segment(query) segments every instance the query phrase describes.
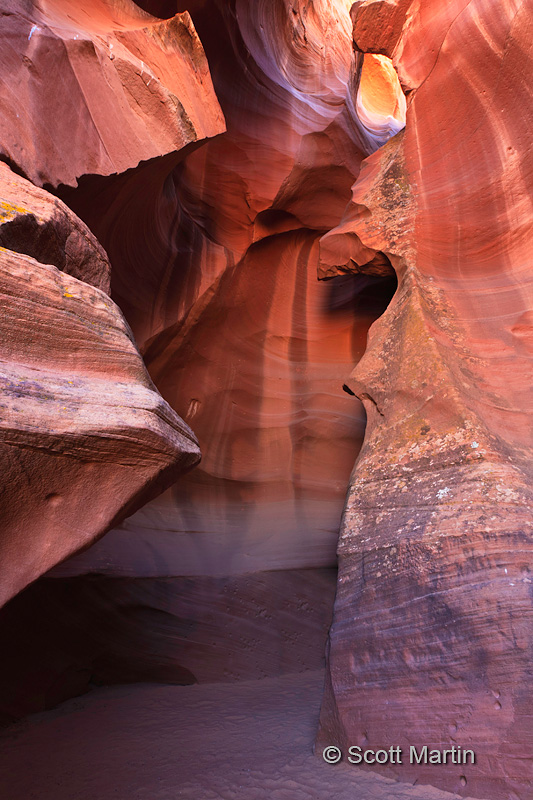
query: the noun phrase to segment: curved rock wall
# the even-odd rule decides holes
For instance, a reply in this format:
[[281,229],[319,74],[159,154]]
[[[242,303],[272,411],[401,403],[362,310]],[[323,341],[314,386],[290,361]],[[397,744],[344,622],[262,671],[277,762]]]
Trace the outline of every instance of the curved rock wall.
[[0,158],[14,169],[0,163],[0,278],[3,306],[1,325],[2,395],[1,443],[3,472],[0,605],[59,561],[90,544],[112,526],[152,498],[198,462],[200,455],[195,435],[159,395],[147,373],[127,323],[108,295],[111,271],[107,255],[86,226],[61,201],[34,185],[74,184],[83,173],[108,173],[137,166],[139,160],[170,153],[224,130],[223,116],[214,94],[205,55],[187,13],[162,23],[132,4],[97,0],[83,7],[65,0],[51,0],[38,5],[12,1],[3,5],[0,56]]
[[[320,667],[333,603],[338,529],[349,474],[363,437],[365,417],[362,405],[342,391],[344,379],[364,351],[368,327],[383,311],[396,284],[388,261],[377,277],[345,275],[338,268],[331,283],[318,283],[319,236],[340,222],[362,159],[374,148],[376,131],[366,130],[355,118],[360,64],[354,60],[347,3],[326,2],[296,6],[259,4],[195,3],[190,9],[206,51],[228,129],[225,135],[144,162],[118,175],[84,175],[75,187],[60,186],[57,193],[87,222],[111,257],[111,291],[131,325],[153,380],[173,408],[192,426],[202,446],[203,466],[90,549],[52,570],[53,580],[78,575],[79,612],[86,634],[81,651],[62,625],[65,642],[58,658],[40,657],[50,665],[30,694],[39,708],[57,698],[57,687],[79,676],[78,689],[101,678],[100,659],[105,651],[106,676],[151,675],[152,679],[230,680]],[[46,580],[39,589],[39,607],[46,618],[55,615],[62,587]],[[30,601],[22,598],[0,624],[6,632]],[[11,657],[11,673],[24,675],[25,645]],[[146,620],[161,619],[160,604],[167,609],[156,644]],[[273,594],[263,616],[257,617],[257,592]],[[107,609],[106,636],[101,635],[94,606]],[[198,607],[168,599],[182,597],[185,585],[198,600]],[[320,586],[321,601],[311,610],[308,601],[313,586]],[[97,571],[109,580],[95,588],[90,575]],[[153,653],[140,667],[134,653]],[[126,618],[131,644],[119,628]],[[262,24],[269,35],[256,36]],[[18,701],[6,711],[17,714]],[[380,135],[388,136],[387,118]],[[248,635],[234,635],[243,625]]]
[[[70,651],[49,659],[35,702],[43,707],[87,686],[90,679],[229,680],[315,667],[329,613],[339,518],[350,479],[339,547],[340,569],[319,743],[325,744],[475,749],[477,764],[405,765],[392,775],[473,795],[531,799],[531,271],[530,267],[531,169],[528,148],[532,2],[473,0],[367,0],[353,4],[344,0],[194,0],[175,9],[165,2],[43,0],[39,7],[10,0],[1,12],[6,46],[0,50],[0,145],[0,185],[0,278],[5,299],[4,378],[5,529],[2,542],[6,598],[116,522],[117,527],[95,546],[67,561],[6,611],[0,626],[12,632],[33,604],[56,609],[74,585],[88,638],[80,643],[66,617],[53,636],[70,641]],[[119,522],[199,459],[191,424],[204,451],[203,465],[118,526]],[[162,398],[154,391],[118,305],[124,313]],[[6,666],[16,675],[30,652],[24,648]],[[323,592],[320,605],[308,612],[312,592]],[[7,713],[26,711],[20,694]],[[309,640],[297,637],[304,618]],[[52,189],[88,226],[51,194]]]
[[[93,570],[129,576],[230,575],[252,571],[334,566],[339,521],[348,478],[362,440],[365,419],[360,405],[342,391],[343,380],[364,352],[368,326],[387,304],[374,308],[372,284],[349,276],[330,283],[317,283],[320,236],[340,222],[362,159],[376,146],[371,134],[356,120],[357,72],[347,2],[324,0],[318,3],[199,3],[190,10],[209,60],[215,88],[226,118],[228,132],[187,155],[178,166],[166,161],[150,163],[118,178],[81,181],[79,189],[61,194],[89,224],[107,250],[113,263],[112,290],[135,331],[152,378],[165,398],[196,431],[203,451],[203,465],[159,500],[144,509],[90,552],[60,568],[63,575]],[[388,114],[381,136],[390,136]],[[377,275],[394,275],[390,265]]]
[[[4,160],[60,196],[84,219],[110,256],[112,271],[93,238],[92,249],[104,258],[102,276],[131,325],[152,376],[168,403],[193,425],[204,449],[204,466],[91,549],[55,568],[52,576],[79,575],[77,584],[43,581],[9,607],[0,619],[0,636],[9,641],[11,655],[1,674],[7,686],[19,675],[17,699],[0,698],[8,716],[42,708],[101,679],[229,680],[320,667],[333,598],[337,534],[348,475],[362,440],[365,418],[361,405],[342,391],[343,379],[364,351],[368,327],[386,306],[379,280],[342,275],[329,284],[317,283],[320,235],[340,222],[363,157],[375,146],[374,132],[360,127],[355,115],[359,70],[353,55],[348,4],[335,1],[316,4],[194,3],[191,9],[207,53],[229,130],[222,137],[223,123],[199,41],[187,13],[162,22],[145,13],[169,14],[165,4],[147,4],[144,12],[132,4],[92,0],[88,7],[55,0],[31,11],[15,5],[8,18],[14,46],[7,53],[0,102],[8,109],[1,141]],[[84,280],[94,280],[87,257],[78,264],[81,223],[71,214],[65,228],[62,203],[32,186],[21,214],[1,227],[2,242],[24,254],[41,258]],[[34,620],[57,618],[58,599],[75,592],[80,599],[76,615],[84,629],[82,647],[66,620],[57,619],[49,650],[38,635],[31,655],[23,640],[16,647],[11,634],[33,603],[39,605]],[[25,75],[23,102],[36,107],[49,95],[43,114],[12,115],[12,85]],[[47,60],[63,64],[64,85],[54,94]],[[257,593],[273,595],[264,617],[257,618]],[[28,685],[27,660],[48,665]],[[396,285],[388,268],[383,285],[390,296]],[[69,553],[80,544],[60,529]],[[322,596],[311,610],[308,599],[315,585]],[[184,601],[184,586],[198,599],[197,608]],[[105,573],[110,583],[93,584],[93,572]],[[94,368],[104,368],[104,354],[94,351]],[[85,505],[94,488],[84,476]],[[108,621],[102,634],[98,620],[104,607]],[[155,639],[150,625],[165,616]],[[134,507],[114,498],[123,514]],[[48,566],[64,556],[51,551]]]
[[[102,290],[81,279],[87,271],[87,278],[98,285],[107,282],[110,268],[104,252],[87,228],[61,202],[12,173],[6,165],[0,163],[0,290],[2,305],[0,348],[2,396],[0,447],[4,483],[0,503],[2,516],[0,605],[61,560],[93,542],[113,524],[169,485],[178,475],[196,464],[200,454],[195,436],[155,390],[119,309]],[[64,271],[50,263],[56,254]]]
[[386,253],[399,275],[399,290],[385,314],[372,328],[367,351],[347,385],[364,401],[370,423],[350,486],[339,547],[339,584],[330,643],[329,686],[323,708],[320,741],[370,747],[396,745],[443,749],[459,745],[476,751],[476,764],[408,764],[385,771],[469,795],[531,798],[531,639],[532,629],[531,560],[531,352],[530,348],[532,292],[530,243],[532,166],[522,140],[532,108],[528,98],[533,3],[443,2],[424,3],[357,2],[352,10],[355,43],[367,50],[389,54],[409,95],[406,130],[365,161],[340,230],[353,232],[367,248]]

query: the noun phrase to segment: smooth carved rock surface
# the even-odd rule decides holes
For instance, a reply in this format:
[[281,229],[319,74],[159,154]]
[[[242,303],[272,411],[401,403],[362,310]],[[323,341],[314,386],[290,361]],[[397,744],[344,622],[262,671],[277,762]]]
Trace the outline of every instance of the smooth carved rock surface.
[[[341,390],[346,377],[364,352],[368,327],[387,305],[380,285],[364,277],[341,277],[331,283],[317,282],[320,236],[340,222],[362,159],[375,148],[375,135],[356,121],[356,75],[348,2],[323,0],[319,3],[194,3],[190,12],[209,59],[214,85],[227,121],[228,132],[187,155],[179,165],[161,159],[117,178],[81,180],[79,189],[62,192],[62,196],[90,226],[111,256],[113,293],[137,336],[151,376],[165,398],[196,431],[204,454],[201,467],[98,544],[54,573],[63,575],[95,570],[117,575],[231,575],[253,571],[333,566],[347,481],[363,436],[364,416],[360,405]],[[378,277],[394,275],[386,258]],[[386,114],[383,137],[390,135]]]
[[[198,613],[212,603],[234,632],[233,611],[267,580],[243,573],[279,570],[279,598],[297,573],[296,596],[308,596],[298,579],[306,569],[334,565],[339,515],[352,462],[361,445],[365,417],[357,401],[340,393],[346,375],[364,353],[367,328],[384,310],[398,275],[399,288],[388,310],[371,330],[368,350],[347,386],[366,406],[368,430],[349,489],[339,548],[340,573],[319,742],[327,745],[470,747],[478,753],[476,765],[403,766],[396,776],[476,796],[532,800],[531,591],[531,164],[529,154],[532,2],[473,0],[369,0],[352,4],[346,0],[194,0],[170,19],[169,3],[147,0],[144,11],[126,1],[43,0],[39,8],[10,0],[0,13],[7,44],[0,53],[0,153],[36,184],[52,186],[96,234],[112,260],[111,289],[144,353],[151,375],[171,407],[194,426],[205,454],[204,465],[90,549],[56,569],[55,576],[92,572],[190,582]],[[8,207],[0,228],[5,333],[1,341],[7,414],[2,425],[6,509],[1,551],[7,597],[139,507],[199,459],[196,438],[154,390],[118,309],[92,282],[107,288],[101,248],[64,208],[2,169]],[[172,656],[174,622],[155,627],[156,665],[148,656],[134,667],[122,642],[97,675],[168,676],[213,678],[218,653],[206,623],[187,664]],[[303,615],[292,607],[284,620],[272,620],[272,641],[292,641]],[[140,591],[134,579],[128,598],[146,601],[148,619],[156,619],[163,589]],[[125,614],[132,640],[142,632],[143,610]],[[120,619],[120,591],[102,603],[110,618]],[[57,701],[55,676],[70,655],[52,665],[47,696]],[[239,677],[258,669],[242,646]],[[216,592],[230,585],[231,602]],[[236,669],[227,651],[223,669]],[[91,651],[82,668],[92,672]]]
[[[146,502],[199,460],[199,448],[193,433],[157,393],[145,369],[130,332],[117,306],[100,290],[27,254],[0,247],[0,291],[2,302],[0,353],[2,393],[0,423],[0,454],[2,469],[0,559],[2,566],[0,605],[58,562],[102,535],[113,523]],[[103,251],[89,231],[55,200],[37,191],[2,167],[0,189],[2,193],[0,235],[4,243],[11,237],[5,230],[19,221],[22,233],[29,217],[33,218],[29,239],[17,238],[21,250],[34,248],[33,228],[48,232],[46,239],[61,249],[74,237],[80,263],[69,270],[82,275],[85,264],[91,276],[103,260],[102,276],[109,272]]]
[[[387,56],[368,54],[364,56],[358,54],[358,87],[356,103],[357,119],[372,144],[372,151],[383,145],[393,135],[398,133],[405,126],[406,102],[405,97],[397,75],[391,61]],[[383,253],[363,242],[355,231],[349,206],[343,213],[343,217],[339,225],[335,226],[320,239],[320,261],[318,271],[319,277],[326,278],[355,271],[359,273],[382,277],[393,276],[395,273],[388,257]]]
[[532,797],[533,697],[531,689],[532,581],[531,399],[533,316],[531,237],[533,167],[524,133],[532,128],[530,90],[532,56],[533,2],[375,2],[354,4],[354,41],[361,47],[391,56],[409,96],[406,129],[364,162],[340,230],[357,236],[365,247],[387,254],[399,276],[399,289],[384,316],[371,328],[368,350],[347,384],[364,401],[370,423],[350,487],[339,544],[340,574],[330,645],[328,688],[322,711],[320,742],[368,746],[427,745],[441,750],[456,744],[476,750],[476,765],[430,765],[397,768],[397,776],[475,796],[528,800]]
[[177,151],[190,144],[221,133],[225,128],[223,116],[214,92],[204,51],[187,12],[166,20],[156,19],[130,1],[92,0],[81,4],[74,0],[44,0],[38,5],[15,0],[7,0],[0,11],[3,47],[0,52],[0,153],[37,185],[76,185],[76,179],[85,174],[110,175],[136,166],[139,162]]

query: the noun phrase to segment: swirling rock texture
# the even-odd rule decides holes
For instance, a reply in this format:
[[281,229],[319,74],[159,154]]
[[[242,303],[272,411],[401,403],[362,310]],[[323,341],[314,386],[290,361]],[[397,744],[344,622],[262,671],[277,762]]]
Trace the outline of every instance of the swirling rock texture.
[[[368,326],[383,310],[396,283],[388,271],[385,281],[347,275],[325,285],[317,281],[320,235],[340,222],[362,159],[374,146],[373,136],[355,123],[355,69],[348,4],[324,2],[318,7],[278,5],[274,19],[267,4],[198,3],[190,9],[209,58],[215,86],[229,131],[191,152],[191,148],[147,161],[119,175],[82,177],[77,188],[58,187],[58,194],[88,223],[110,256],[112,293],[130,322],[152,377],[164,397],[196,431],[204,454],[201,467],[92,548],[53,570],[54,581],[67,580],[64,591],[49,581],[39,587],[38,603],[22,597],[0,624],[7,640],[19,615],[27,618],[27,603],[39,606],[38,617],[57,618],[57,598],[75,594],[70,577],[77,576],[77,619],[84,619],[84,639],[81,648],[68,620],[54,625],[54,656],[43,653],[37,636],[32,656],[24,643],[4,670],[9,685],[37,655],[48,665],[30,691],[19,691],[15,699],[0,699],[6,714],[16,716],[29,708],[49,707],[66,688],[82,690],[92,681],[133,679],[132,675],[178,681],[234,680],[321,668],[335,589],[336,544],[347,482],[366,422],[361,405],[342,391],[343,380],[364,351]],[[269,30],[265,41],[256,39],[261,25]],[[91,578],[100,572],[108,581]],[[106,609],[103,635],[100,620]]]
[[391,57],[409,99],[405,130],[365,161],[337,237],[347,253],[350,233],[370,249],[387,254],[399,277],[399,289],[384,316],[372,327],[368,349],[347,385],[366,403],[368,430],[350,486],[339,545],[339,583],[330,643],[328,687],[322,713],[320,741],[372,747],[391,744],[434,748],[471,747],[476,753],[476,764],[408,764],[396,769],[396,775],[478,797],[532,798],[533,703],[531,689],[532,606],[531,559],[531,338],[532,334],[531,193],[533,174],[528,142],[532,111],[530,92],[533,4],[529,2],[356,2],[352,10],[355,43],[358,49]]
[[91,9],[60,0],[37,5],[7,2],[1,9],[0,154],[13,168],[0,166],[0,276],[3,308],[1,346],[3,402],[1,442],[3,475],[1,556],[2,572],[0,604],[73,552],[92,543],[110,527],[152,498],[198,462],[200,453],[195,435],[154,389],[123,315],[108,296],[110,271],[107,255],[86,226],[59,200],[20,176],[29,176],[34,184],[74,183],[86,171],[106,174],[197,142],[224,129],[222,113],[214,95],[205,56],[188,15],[179,15],[166,24],[132,5],[95,2]]
[[[191,13],[210,62],[215,88],[226,118],[228,132],[195,151],[170,171],[167,163],[148,164],[115,179],[81,181],[78,190],[61,190],[61,196],[86,220],[105,247],[113,264],[112,291],[133,328],[153,379],[167,401],[194,427],[203,451],[202,466],[159,501],[143,510],[86,556],[65,566],[62,575],[91,570],[124,575],[229,575],[257,571],[334,566],[338,527],[347,481],[362,438],[365,417],[357,403],[341,392],[344,378],[363,353],[368,326],[385,307],[388,297],[377,309],[373,280],[349,276],[324,285],[316,281],[320,236],[340,222],[363,157],[375,147],[373,136],[356,122],[355,64],[347,2],[324,0],[319,3],[192,3]],[[390,265],[385,270],[387,292],[394,286]]]
[[[119,309],[102,290],[80,279],[86,270],[89,281],[100,285],[109,280],[109,262],[89,230],[60,201],[15,175],[2,163],[0,173],[0,277],[2,308],[0,347],[2,395],[0,446],[4,480],[1,503],[3,524],[0,545],[2,572],[0,604],[62,559],[94,541],[118,519],[143,504],[200,459],[195,436],[155,390]],[[56,254],[64,269],[36,260],[31,251],[51,262]]]
[[[89,551],[54,570],[54,578],[100,572],[116,582],[106,585],[79,576],[77,619],[85,619],[82,650],[66,622],[58,621],[55,654],[28,655],[25,642],[4,668],[9,686],[31,660],[49,664],[34,686],[2,704],[10,715],[51,705],[66,692],[83,690],[91,680],[129,679],[141,675],[178,681],[256,677],[320,667],[334,593],[337,531],[348,477],[365,428],[362,407],[342,392],[343,379],[364,351],[367,328],[386,305],[372,278],[345,276],[328,285],[316,282],[320,235],[340,222],[363,156],[373,149],[375,135],[355,124],[356,75],[347,2],[300,6],[255,4],[196,3],[191,10],[209,57],[229,132],[197,149],[201,139],[222,131],[222,118],[195,40],[182,39],[184,27],[193,39],[191,19],[184,12],[169,21],[155,20],[129,4],[95,3],[82,11],[63,1],[43,5],[45,17],[8,17],[25,48],[44,36],[47,48],[66,48],[83,93],[71,102],[92,117],[83,147],[74,127],[63,164],[56,149],[41,147],[42,129],[32,132],[38,153],[17,151],[19,131],[6,138],[5,157],[34,180],[57,192],[89,225],[110,256],[112,294],[127,315],[155,383],[171,405],[195,427],[205,454],[202,468]],[[59,586],[46,582],[9,609],[1,624],[6,641],[33,597],[34,619],[56,618]],[[195,125],[184,132],[181,122],[156,148],[150,136],[155,124],[149,113],[157,99],[164,123],[168,86],[174,86]],[[120,123],[96,114],[100,84],[115,91]],[[67,137],[61,116],[44,117],[56,143]],[[29,72],[27,92],[33,98],[35,73]],[[112,146],[119,155],[111,162],[102,158]],[[258,596],[271,600],[258,615]],[[132,85],[136,88],[133,121],[130,114]],[[38,48],[31,58],[36,65],[45,48]],[[313,591],[321,595],[320,603],[310,604]],[[106,607],[104,634],[98,619]],[[86,54],[78,64],[80,38]],[[135,637],[125,644],[125,628]],[[262,25],[269,35],[256,37]],[[197,601],[185,603],[186,591]]]
[[[194,436],[169,407],[194,428],[204,455],[202,465],[87,550],[64,563],[10,605],[0,620],[0,636],[10,642],[21,622],[36,631],[2,666],[11,683],[24,675],[16,696],[0,696],[3,713],[13,717],[85,690],[92,680],[228,681],[319,667],[333,598],[338,526],[350,470],[366,434],[350,484],[339,548],[340,569],[319,744],[475,749],[477,764],[402,765],[397,777],[487,797],[531,799],[531,628],[530,377],[532,320],[529,257],[531,167],[527,159],[531,2],[472,0],[369,0],[353,4],[348,0],[211,0],[130,2],[49,0],[32,7],[10,0],[2,12],[8,46],[0,51],[0,154],[44,192],[3,170],[24,198],[0,226],[10,293],[20,293],[29,263],[36,297],[51,295],[49,324],[66,329],[66,343],[79,338],[70,302],[82,297],[86,328],[95,321],[127,354],[108,370],[102,342],[88,344],[89,395],[114,373],[103,422],[114,430],[114,413],[132,417],[143,395],[141,441],[150,439],[154,417],[168,425],[158,444],[166,459],[165,481],[198,458]],[[23,353],[9,352],[13,364],[82,364],[73,344],[44,351],[39,333]],[[100,290],[108,280],[166,405],[153,391],[118,310]],[[127,478],[129,497],[112,495],[119,515],[153,483],[135,463],[138,491]],[[51,508],[69,487],[88,486],[71,468],[61,492],[40,480]],[[32,694],[25,664],[46,664]],[[55,619],[50,652],[38,631],[49,616]],[[85,507],[70,524],[75,531],[96,509],[80,494]],[[54,376],[49,390],[54,402],[69,390]],[[10,503],[33,519],[43,508]],[[53,190],[97,237],[50,195]],[[106,514],[86,541],[110,526]],[[115,450],[113,477],[126,465]],[[70,597],[73,613],[60,613]]]

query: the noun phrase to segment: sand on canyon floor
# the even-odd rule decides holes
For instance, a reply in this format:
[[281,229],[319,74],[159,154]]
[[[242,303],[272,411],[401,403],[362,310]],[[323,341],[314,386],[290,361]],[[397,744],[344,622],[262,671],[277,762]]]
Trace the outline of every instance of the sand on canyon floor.
[[411,800],[453,800],[454,795],[429,787],[399,783],[344,763],[329,765],[312,752],[323,686],[323,672],[310,672],[271,679],[230,684],[193,685],[189,687],[146,684],[99,688],[82,697],[68,701],[52,711],[37,714],[4,730],[0,738],[0,799],[5,800],[217,800]]

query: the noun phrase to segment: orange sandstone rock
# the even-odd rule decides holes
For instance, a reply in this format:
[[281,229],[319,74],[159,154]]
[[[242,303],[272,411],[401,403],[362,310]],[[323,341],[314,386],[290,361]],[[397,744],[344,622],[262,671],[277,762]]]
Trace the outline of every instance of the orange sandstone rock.
[[[384,316],[371,328],[368,349],[348,384],[365,405],[370,423],[351,483],[339,543],[340,575],[330,646],[328,687],[322,713],[320,741],[342,745],[389,746],[471,747],[476,753],[476,765],[433,764],[383,768],[390,774],[475,797],[532,798],[531,653],[533,622],[531,595],[532,518],[531,353],[527,345],[533,301],[530,251],[532,166],[524,136],[532,112],[528,91],[532,60],[533,4],[429,1],[423,4],[356,3],[353,10],[355,43],[390,54],[404,86],[410,89],[406,129],[364,162],[341,230],[358,237],[363,247],[387,254],[399,277],[399,289]],[[375,28],[370,39],[365,19],[370,10],[383,20],[383,40]],[[400,35],[391,38],[400,5],[408,15]]]
[[[350,471],[361,442],[364,421],[361,406],[341,390],[346,376],[364,351],[368,326],[387,304],[376,311],[371,279],[347,276],[330,283],[317,282],[320,236],[340,222],[362,159],[375,146],[371,134],[355,122],[356,76],[348,2],[290,3],[199,3],[191,11],[208,59],[229,132],[186,154],[178,166],[159,160],[117,178],[81,180],[79,189],[61,193],[103,242],[113,265],[112,288],[140,343],[150,374],[165,398],[194,429],[202,448],[202,466],[94,547],[53,574],[93,571],[126,575],[232,575],[255,571],[334,566],[339,521]],[[383,275],[394,273],[385,258]]]
[[[104,292],[78,278],[86,271],[99,282],[107,277],[109,267],[104,251],[81,222],[57,200],[48,196],[2,167],[0,171],[0,242],[0,292],[2,299],[0,349],[2,393],[0,423],[0,457],[2,468],[0,558],[2,565],[0,605],[55,564],[98,538],[114,523],[153,497],[200,459],[196,437],[156,392],[119,309]],[[35,259],[55,252],[67,257],[69,274]]]
[[224,120],[214,92],[205,55],[189,15],[184,13],[162,21],[143,11],[131,1],[91,0],[81,5],[73,0],[44,0],[39,5],[7,0],[2,9],[2,37],[4,44],[0,52],[0,153],[37,185],[76,185],[76,179],[85,174],[109,175],[135,167],[140,162],[178,150],[189,144],[216,135],[224,130]]
[[86,282],[108,294],[110,287],[110,266],[106,253],[84,223],[61,201],[12,172],[6,165],[0,162],[0,247],[30,256],[40,263],[56,266],[60,271]]

